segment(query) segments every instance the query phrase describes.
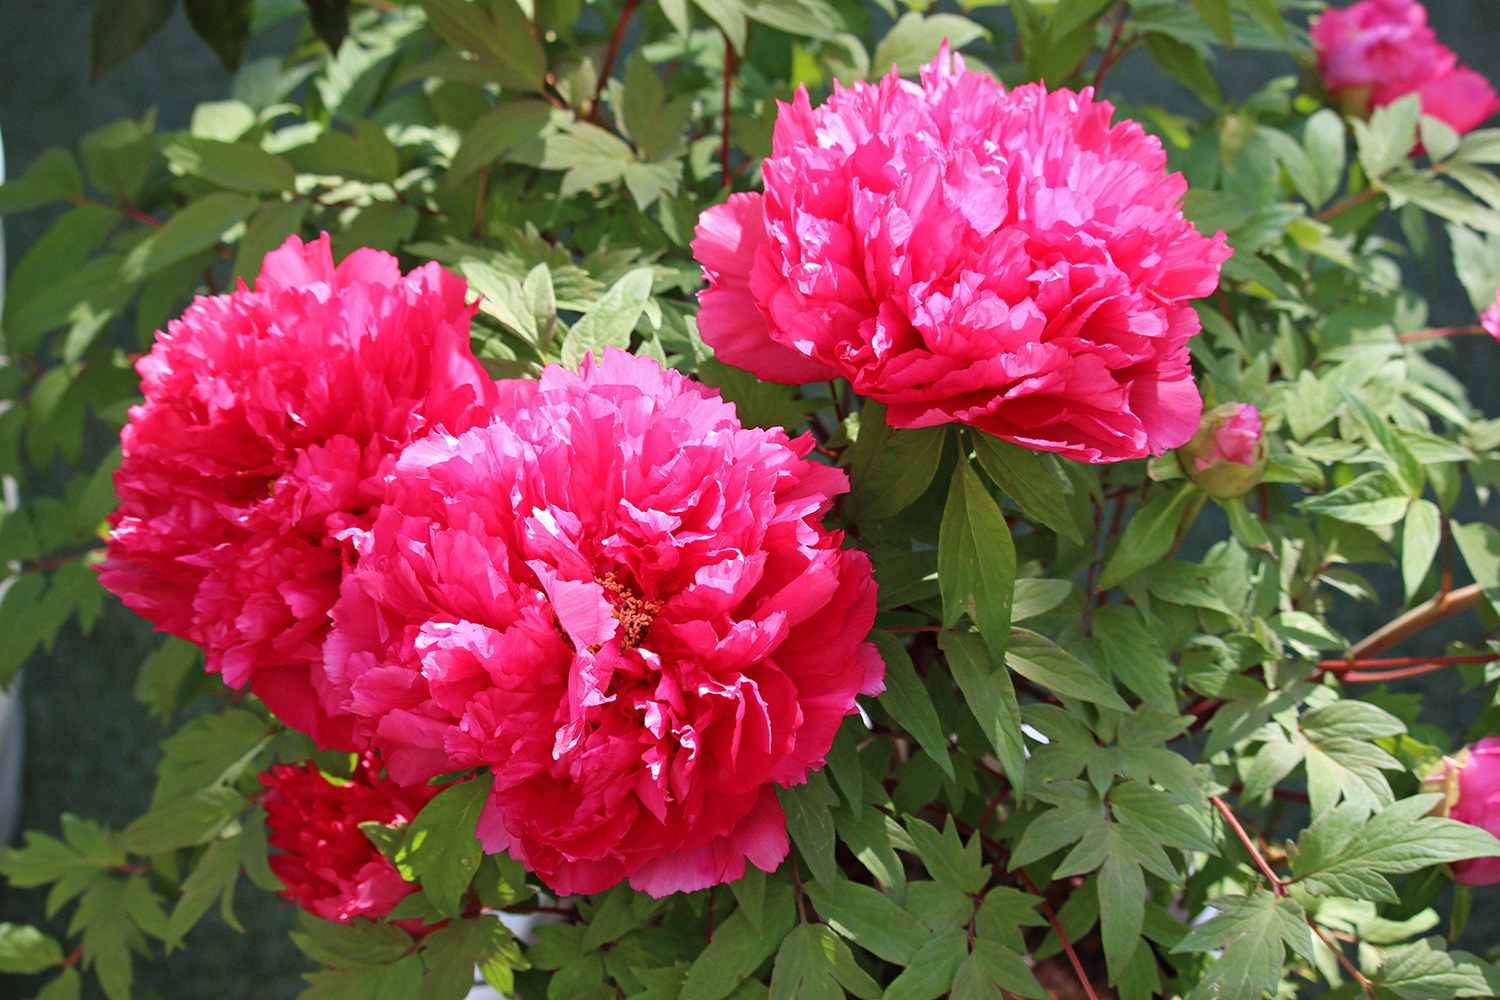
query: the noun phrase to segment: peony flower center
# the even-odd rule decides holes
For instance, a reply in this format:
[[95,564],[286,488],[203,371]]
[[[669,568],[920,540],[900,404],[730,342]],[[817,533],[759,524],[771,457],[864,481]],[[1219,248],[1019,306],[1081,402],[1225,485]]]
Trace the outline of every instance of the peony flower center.
[[598,581],[605,590],[612,607],[612,614],[622,627],[619,637],[621,651],[636,648],[642,644],[656,615],[663,609],[661,602],[645,598],[633,588],[617,580],[614,572],[608,572]]

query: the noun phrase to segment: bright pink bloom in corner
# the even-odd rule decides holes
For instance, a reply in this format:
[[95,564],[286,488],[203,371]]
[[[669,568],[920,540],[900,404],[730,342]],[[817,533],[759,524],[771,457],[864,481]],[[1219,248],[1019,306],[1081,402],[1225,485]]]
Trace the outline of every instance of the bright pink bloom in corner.
[[[373,753],[363,754],[347,783],[328,778],[311,761],[298,765],[277,764],[259,778],[267,791],[264,800],[269,845],[283,852],[270,855],[269,866],[286,888],[280,894],[323,919],[350,923],[355,916],[373,919],[385,916],[403,898],[419,887],[403,878],[393,864],[378,851],[358,824],[365,822],[408,824],[440,789],[425,785],[403,788],[380,776],[380,761]],[[420,921],[402,921],[402,926],[415,933],[421,929]]]
[[1462,134],[1500,110],[1500,98],[1484,76],[1458,64],[1456,55],[1438,41],[1428,23],[1425,8],[1415,0],[1361,0],[1347,7],[1328,9],[1313,22],[1310,31],[1323,81],[1333,101],[1364,114],[1413,92],[1420,93],[1423,113],[1440,119]]
[[206,649],[208,667],[234,688],[247,683],[284,722],[309,733],[322,745],[351,749],[349,721],[315,693],[316,665],[349,554],[343,533],[367,522],[401,447],[437,426],[457,433],[490,416],[497,390],[469,349],[470,308],[463,280],[432,263],[403,278],[394,256],[359,249],[335,268],[327,235],[305,246],[296,236],[267,256],[254,288],[195,300],[138,364],[145,398],[121,433],[123,460],[114,480],[120,499],[100,580],[135,612]]
[[848,490],[844,472],[806,459],[813,440],[741,426],[731,403],[650,360],[611,350],[577,373],[550,365],[537,383],[516,383],[516,407],[494,423],[459,436],[434,435],[407,448],[372,528],[358,534],[359,559],[344,581],[324,662],[397,780],[412,783],[458,768],[490,767],[494,786],[478,825],[486,851],[508,850],[560,893],[594,893],[621,882],[657,896],[737,879],[749,863],[773,871],[788,850],[785,820],[773,787],[799,784],[823,761],[843,717],[856,711],[855,694],[881,691],[884,665],[866,637],[876,612],[870,561],[820,525],[833,496]]
[[1188,188],[1181,175],[1165,175],[1162,145],[1130,120],[1110,126],[1113,107],[1082,93],[1025,85],[1010,93],[945,50],[921,71],[921,85],[889,75],[876,84],[855,83],[813,110],[804,88],[779,111],[772,155],[763,165],[765,194],[738,194],[702,215],[693,248],[710,284],[700,295],[699,331],[721,360],[782,384],[847,376],[857,392],[887,404],[890,425],[911,428],[959,421],[1019,444],[1093,462],[1133,458],[1179,446],[1196,431],[1201,407],[1185,346],[1200,324],[1188,300],[1212,292],[1229,251],[1221,233],[1210,240],[1198,234],[1176,206]]
[[[1452,757],[1444,757],[1441,770],[1423,782],[1423,791],[1443,791],[1446,800],[1435,811],[1452,819],[1478,827],[1500,838],[1500,737],[1492,736],[1481,740]],[[1479,886],[1500,882],[1500,855],[1451,862],[1454,880],[1464,885]]]
[[1480,319],[1480,324],[1485,331],[1489,333],[1498,340],[1500,340],[1500,293],[1497,293],[1497,300],[1482,312]]

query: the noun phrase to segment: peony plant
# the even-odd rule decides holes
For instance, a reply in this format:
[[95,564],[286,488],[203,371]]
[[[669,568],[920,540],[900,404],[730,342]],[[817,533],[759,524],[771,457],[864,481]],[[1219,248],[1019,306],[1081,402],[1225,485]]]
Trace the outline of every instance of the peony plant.
[[[124,121],[42,157],[0,190],[0,215],[61,203],[66,210],[17,266],[5,307],[0,472],[17,484],[0,527],[0,677],[119,600],[165,638],[141,667],[137,693],[167,726],[153,797],[127,826],[68,814],[0,853],[9,886],[51,888],[32,924],[0,923],[0,994],[137,997],[137,962],[171,959],[212,909],[237,926],[241,878],[277,899],[308,968],[266,971],[245,996],[302,973],[305,1000],[460,999],[476,979],[520,1000],[920,1000],[1493,996],[1500,988],[1492,761],[1499,728],[1500,417],[1491,410],[1500,250],[1494,89],[1444,47],[1413,0],[1368,0],[1301,18],[1301,6],[1205,0],[980,5],[953,11],[812,1],[557,5],[501,0],[421,0],[399,4],[318,4],[289,50],[243,67],[232,98],[201,107],[183,132]],[[1212,59],[1228,48],[1258,50],[1290,71],[1246,98],[1223,98]],[[258,21],[195,3],[194,23],[233,69]],[[1138,92],[1114,68],[1137,45],[1161,75]],[[1426,301],[1415,274],[1448,274],[1469,302]],[[1163,78],[1201,101],[1195,117],[1153,106]],[[1426,685],[1452,677],[1474,692],[1456,717]],[[1298,61],[1324,78],[1299,94]]]

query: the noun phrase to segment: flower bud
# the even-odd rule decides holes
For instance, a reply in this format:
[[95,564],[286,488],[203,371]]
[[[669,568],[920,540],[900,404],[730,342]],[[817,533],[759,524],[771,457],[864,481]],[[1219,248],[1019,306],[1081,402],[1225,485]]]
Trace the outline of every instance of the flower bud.
[[[1422,782],[1423,792],[1441,792],[1445,797],[1434,810],[1434,814],[1473,825],[1500,837],[1500,735],[1485,738],[1454,755],[1444,757],[1440,767]],[[1500,882],[1500,857],[1492,856],[1455,861],[1450,864],[1455,881],[1463,885],[1480,886]]]
[[1241,496],[1259,483],[1268,459],[1268,449],[1262,429],[1262,422],[1255,405],[1232,403],[1219,406],[1204,413],[1197,432],[1177,453],[1182,471],[1210,496],[1226,499]]

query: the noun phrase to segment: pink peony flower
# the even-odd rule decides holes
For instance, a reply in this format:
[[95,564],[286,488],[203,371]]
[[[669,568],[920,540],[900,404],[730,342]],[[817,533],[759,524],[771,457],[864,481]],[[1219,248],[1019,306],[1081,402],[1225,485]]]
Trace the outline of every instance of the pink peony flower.
[[[379,852],[358,825],[362,823],[403,824],[410,822],[439,789],[425,784],[404,788],[380,776],[380,760],[372,753],[363,754],[348,782],[328,778],[311,761],[298,765],[276,765],[259,777],[267,792],[263,800],[270,846],[284,852],[269,856],[270,867],[286,888],[280,894],[323,919],[350,923],[355,916],[375,919],[387,915],[402,898],[417,890],[417,884],[405,880],[391,862]],[[421,921],[402,921],[402,926],[415,933],[421,929]]]
[[1456,55],[1438,41],[1428,24],[1425,8],[1415,0],[1361,0],[1345,8],[1328,9],[1313,22],[1310,30],[1323,82],[1333,101],[1356,113],[1367,113],[1413,92],[1420,93],[1423,113],[1440,119],[1462,134],[1472,129],[1500,109],[1500,98],[1484,77],[1458,64]]
[[833,496],[848,489],[844,472],[806,459],[813,440],[740,426],[731,403],[652,361],[612,350],[577,374],[551,365],[537,383],[512,383],[517,406],[497,422],[459,436],[435,435],[406,449],[372,527],[357,533],[359,558],[343,584],[324,666],[399,782],[416,782],[454,769],[488,766],[494,783],[478,827],[486,851],[508,850],[560,893],[595,893],[622,881],[657,896],[739,878],[747,861],[770,872],[788,851],[785,820],[772,786],[796,785],[822,763],[842,718],[856,710],[854,695],[881,691],[884,665],[866,637],[876,612],[870,561],[819,524]]
[[1500,293],[1497,293],[1497,300],[1482,312],[1480,319],[1480,324],[1485,331],[1489,333],[1498,340],[1500,340]]
[[1093,462],[1135,458],[1183,444],[1196,430],[1202,403],[1191,377],[1186,342],[1200,327],[1189,299],[1212,292],[1229,251],[1221,233],[1210,240],[1197,233],[1176,205],[1188,188],[1180,175],[1165,175],[1163,148],[1132,121],[1111,125],[1112,106],[1083,93],[1025,85],[1010,93],[945,51],[921,70],[921,86],[889,75],[877,84],[840,88],[815,111],[804,88],[778,113],[772,155],[763,166],[765,194],[738,194],[702,215],[693,248],[710,284],[700,295],[699,331],[721,360],[786,384],[847,376],[857,392],[886,403],[891,426],[920,427],[957,421],[1023,445]]
[[[1500,838],[1500,737],[1492,736],[1481,740],[1452,757],[1444,757],[1441,769],[1423,782],[1423,790],[1444,792],[1446,798],[1435,811],[1452,819],[1478,827]],[[1500,882],[1500,855],[1451,862],[1454,880],[1464,885],[1479,886]]]
[[285,723],[310,733],[320,744],[352,748],[350,721],[314,694],[314,671],[349,554],[343,533],[366,523],[401,448],[436,425],[458,432],[487,417],[496,397],[492,382],[469,351],[466,283],[432,263],[403,278],[391,255],[360,249],[334,268],[327,235],[306,246],[295,236],[267,257],[254,289],[195,300],[138,364],[145,396],[122,433],[123,462],[114,479],[120,499],[100,580],[134,610],[167,631],[205,647],[208,667],[235,688],[247,683]]

